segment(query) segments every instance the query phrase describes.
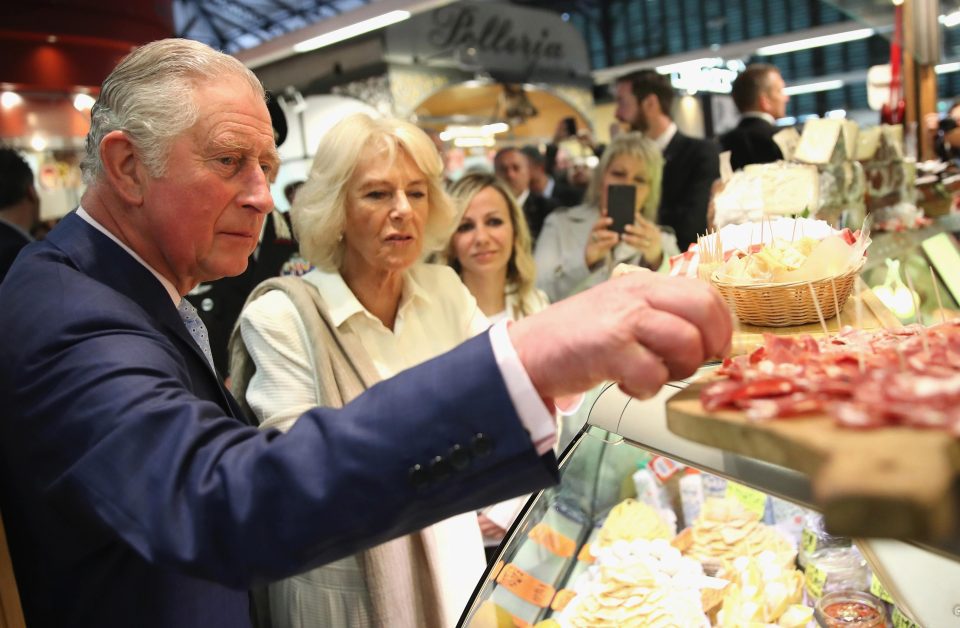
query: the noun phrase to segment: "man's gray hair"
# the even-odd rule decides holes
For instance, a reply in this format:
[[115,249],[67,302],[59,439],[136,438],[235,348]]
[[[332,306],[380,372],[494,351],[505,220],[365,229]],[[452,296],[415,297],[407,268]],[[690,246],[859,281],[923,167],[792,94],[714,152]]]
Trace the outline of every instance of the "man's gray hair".
[[198,121],[199,109],[193,97],[194,90],[200,82],[218,80],[231,75],[246,79],[256,94],[264,95],[263,88],[256,76],[238,60],[196,41],[181,39],[165,39],[149,43],[128,54],[103,82],[99,98],[92,108],[90,130],[86,139],[86,153],[81,163],[84,182],[89,185],[101,178],[103,168],[100,157],[100,143],[109,132],[120,130],[127,135],[151,176],[158,177],[165,173],[171,141]]

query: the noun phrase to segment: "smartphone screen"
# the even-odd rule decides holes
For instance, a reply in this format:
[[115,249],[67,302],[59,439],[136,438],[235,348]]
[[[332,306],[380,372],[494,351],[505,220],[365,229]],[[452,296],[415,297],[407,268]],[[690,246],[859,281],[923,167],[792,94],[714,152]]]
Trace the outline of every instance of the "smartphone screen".
[[613,223],[610,229],[620,234],[625,233],[625,225],[633,224],[635,220],[636,186],[632,185],[621,185],[609,185],[607,189],[607,215],[613,219]]
[[574,138],[577,134],[576,118],[572,117],[568,117],[564,119],[567,135]]

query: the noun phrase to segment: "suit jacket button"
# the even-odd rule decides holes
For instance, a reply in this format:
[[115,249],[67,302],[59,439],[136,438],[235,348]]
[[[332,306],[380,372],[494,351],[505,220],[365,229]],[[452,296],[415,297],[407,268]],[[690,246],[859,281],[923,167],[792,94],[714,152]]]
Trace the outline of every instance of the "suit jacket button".
[[472,438],[471,448],[475,456],[482,457],[489,455],[491,453],[493,444],[491,438],[482,433],[478,433]]
[[415,489],[420,490],[426,487],[430,481],[430,474],[428,470],[424,468],[419,464],[415,464],[409,471],[408,478],[411,484]]
[[449,450],[448,458],[454,469],[458,471],[463,471],[470,465],[471,459],[470,451],[458,444],[456,444]]
[[450,462],[441,456],[437,456],[430,462],[430,473],[433,480],[440,481],[448,479],[453,474],[453,469]]

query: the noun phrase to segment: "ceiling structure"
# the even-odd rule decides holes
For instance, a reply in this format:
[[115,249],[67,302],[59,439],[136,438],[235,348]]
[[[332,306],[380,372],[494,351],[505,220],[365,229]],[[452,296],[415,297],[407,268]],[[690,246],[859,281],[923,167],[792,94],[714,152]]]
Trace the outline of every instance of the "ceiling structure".
[[173,0],[176,36],[200,41],[231,54],[259,45],[286,34],[370,4],[377,0]]

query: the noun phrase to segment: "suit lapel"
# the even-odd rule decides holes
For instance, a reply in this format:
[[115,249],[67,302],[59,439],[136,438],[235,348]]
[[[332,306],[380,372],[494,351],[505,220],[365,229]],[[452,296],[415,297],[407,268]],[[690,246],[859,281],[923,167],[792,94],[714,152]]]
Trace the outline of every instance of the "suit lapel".
[[63,251],[82,272],[129,298],[142,308],[147,315],[170,336],[179,338],[193,355],[184,355],[185,360],[199,360],[204,366],[203,370],[220,392],[223,408],[237,418],[243,418],[233,399],[207,361],[202,351],[187,331],[168,293],[152,273],[109,238],[72,212],[48,235],[48,240]]

